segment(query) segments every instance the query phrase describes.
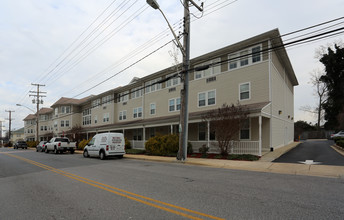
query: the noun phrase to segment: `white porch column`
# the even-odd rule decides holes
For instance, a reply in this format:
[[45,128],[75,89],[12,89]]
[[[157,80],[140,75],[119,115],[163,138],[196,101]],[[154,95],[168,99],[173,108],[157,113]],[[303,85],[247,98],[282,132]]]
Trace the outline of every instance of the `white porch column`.
[[170,131],[171,129],[170,133],[173,134],[173,124],[170,125]]
[[144,144],[146,140],[145,135],[145,126],[143,126],[143,142]]
[[259,119],[259,156],[262,156],[262,117],[260,114]]
[[210,148],[209,145],[210,147],[210,123],[211,122],[207,121],[207,147]]

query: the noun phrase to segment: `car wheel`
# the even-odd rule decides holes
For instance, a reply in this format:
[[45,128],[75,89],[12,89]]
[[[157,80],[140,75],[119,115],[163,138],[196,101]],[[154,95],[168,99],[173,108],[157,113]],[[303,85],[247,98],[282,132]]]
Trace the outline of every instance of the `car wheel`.
[[39,151],[37,147],[36,150],[37,153]]
[[88,157],[89,157],[88,151],[86,150],[84,150],[83,155],[85,158]]
[[106,157],[106,156],[104,151],[101,151],[99,155],[100,159],[100,160],[104,160]]
[[74,150],[70,150],[70,153],[73,154],[74,154]]
[[119,155],[117,156],[119,159],[123,158],[123,155]]
[[56,147],[54,149],[54,153],[57,154],[58,154],[58,151]]

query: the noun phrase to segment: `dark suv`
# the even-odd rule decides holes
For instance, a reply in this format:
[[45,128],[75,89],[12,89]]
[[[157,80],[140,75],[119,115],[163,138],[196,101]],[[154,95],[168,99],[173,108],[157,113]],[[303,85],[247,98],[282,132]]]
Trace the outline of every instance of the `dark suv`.
[[23,148],[23,149],[27,149],[28,147],[27,143],[24,141],[17,141],[14,145],[14,149]]

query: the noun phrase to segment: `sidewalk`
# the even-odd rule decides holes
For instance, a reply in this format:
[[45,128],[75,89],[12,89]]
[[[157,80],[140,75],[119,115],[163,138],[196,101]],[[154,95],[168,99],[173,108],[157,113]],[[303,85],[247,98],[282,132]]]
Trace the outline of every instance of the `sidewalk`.
[[273,152],[269,152],[262,156],[262,158],[258,161],[239,161],[231,160],[213,159],[193,158],[189,158],[184,162],[177,161],[175,157],[162,157],[158,156],[138,155],[125,154],[124,158],[157,161],[162,162],[179,163],[183,163],[189,165],[199,165],[212,167],[217,168],[231,169],[240,170],[252,171],[287,174],[302,175],[325,177],[340,178],[344,178],[344,166],[313,165],[302,164],[282,163],[274,163],[270,161],[272,161],[288,151],[295,147],[300,143],[294,142],[284,147],[276,149]]

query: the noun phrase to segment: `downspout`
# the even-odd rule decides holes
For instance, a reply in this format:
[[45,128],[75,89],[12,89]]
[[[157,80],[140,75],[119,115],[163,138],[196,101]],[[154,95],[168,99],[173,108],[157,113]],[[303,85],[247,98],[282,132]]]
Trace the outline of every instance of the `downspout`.
[[269,58],[268,56],[269,62],[267,63],[269,63],[268,67],[269,71],[269,93],[270,111],[270,143],[270,151],[273,151],[272,140],[272,111],[273,107],[272,98],[272,84],[271,67],[272,60],[271,51],[271,40],[268,40],[268,44],[269,54],[268,52]]

